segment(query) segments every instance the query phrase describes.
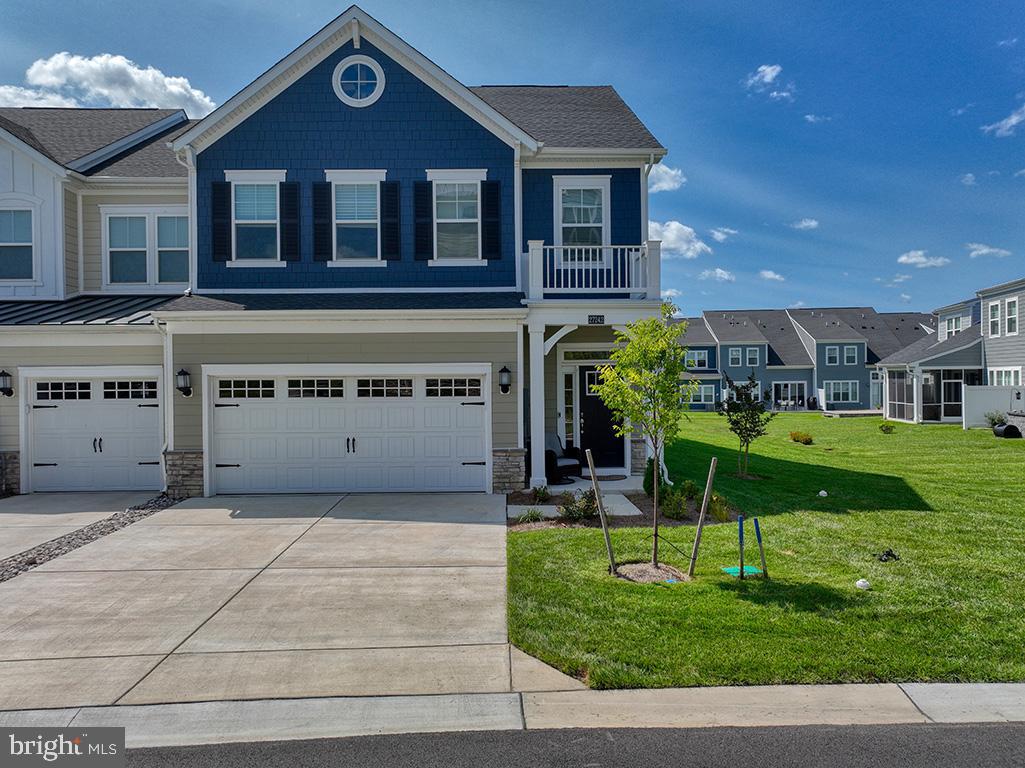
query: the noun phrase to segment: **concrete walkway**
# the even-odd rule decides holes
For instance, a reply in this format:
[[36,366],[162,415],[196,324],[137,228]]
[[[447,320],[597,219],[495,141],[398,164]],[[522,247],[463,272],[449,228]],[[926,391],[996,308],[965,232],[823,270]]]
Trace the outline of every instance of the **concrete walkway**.
[[774,686],[612,691],[579,690],[566,692],[449,694],[445,695],[220,701],[186,704],[69,708],[38,711],[0,712],[0,726],[125,726],[128,747],[177,746],[191,744],[287,740],[402,733],[577,728],[691,728],[725,726],[849,725],[1025,721],[1025,684],[922,684],[908,685],[872,685]]

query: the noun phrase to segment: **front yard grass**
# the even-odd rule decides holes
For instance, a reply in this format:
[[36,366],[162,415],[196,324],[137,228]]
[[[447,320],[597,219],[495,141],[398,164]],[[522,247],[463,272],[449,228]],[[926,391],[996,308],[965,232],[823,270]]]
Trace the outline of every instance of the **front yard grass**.
[[[509,635],[516,646],[597,688],[793,683],[905,681],[1025,681],[1025,441],[1000,440],[984,429],[965,432],[956,426],[898,425],[893,435],[881,434],[878,418],[827,419],[815,414],[784,414],[751,449],[750,472],[762,479],[744,481],[736,476],[736,442],[715,414],[692,414],[682,439],[666,452],[672,480],[692,479],[702,488],[711,456],[720,457],[715,488],[743,513],[761,518],[771,579],[739,582],[719,570],[738,561],[736,523],[706,527],[695,583],[636,585],[608,576],[601,530],[560,528],[509,533]],[[620,561],[650,558],[650,530],[618,527],[611,534]],[[689,555],[694,527],[666,528],[664,535]],[[664,560],[685,570],[688,558],[662,545]],[[792,429],[812,433],[814,445],[799,445],[788,438]],[[749,525],[746,563],[758,564],[753,532]],[[892,547],[902,559],[883,564],[874,555]],[[871,581],[870,592],[854,588],[859,577]]]

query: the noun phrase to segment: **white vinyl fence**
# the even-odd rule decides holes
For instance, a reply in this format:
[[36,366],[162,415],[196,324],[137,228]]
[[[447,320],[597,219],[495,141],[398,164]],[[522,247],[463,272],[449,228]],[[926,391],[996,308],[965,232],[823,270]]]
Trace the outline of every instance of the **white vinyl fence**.
[[1025,410],[1025,391],[1024,387],[1002,386],[965,386],[963,396],[963,429],[989,426],[983,416],[990,411],[997,411],[1005,413],[1011,410]]

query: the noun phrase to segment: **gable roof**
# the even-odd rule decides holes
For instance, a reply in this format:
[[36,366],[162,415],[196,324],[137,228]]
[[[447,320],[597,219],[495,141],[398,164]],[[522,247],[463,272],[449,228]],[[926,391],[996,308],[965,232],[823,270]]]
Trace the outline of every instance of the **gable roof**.
[[186,178],[188,173],[186,167],[176,160],[176,156],[168,143],[198,121],[190,120],[160,133],[90,169],[86,175],[91,177],[140,178]]
[[492,107],[477,95],[354,4],[240,91],[173,141],[172,146],[177,151],[189,145],[199,152],[232,127],[245,119],[305,74],[348,40],[358,43],[363,37],[415,75],[430,87],[512,146],[523,144],[531,153],[538,149],[537,140]]
[[679,337],[679,342],[688,347],[697,346],[715,346],[715,341],[703,319],[699,317],[694,318],[681,318],[671,321],[675,326],[683,322],[687,322],[687,328],[683,335]]
[[864,335],[856,330],[843,319],[835,308],[826,309],[798,309],[788,310],[792,318],[816,341],[867,341]]
[[716,339],[721,343],[755,343],[762,344],[769,342],[757,327],[753,319],[749,317],[749,311],[734,311],[710,310],[703,313],[704,319]]
[[648,149],[656,153],[664,153],[664,149],[611,85],[587,86],[487,85],[469,89],[548,148]]
[[[942,341],[937,341],[937,336],[932,334],[880,360],[879,364],[885,366],[898,366],[916,363],[949,353],[969,348],[982,342],[981,325],[974,324],[963,331]],[[982,355],[980,350],[978,366],[982,367]]]

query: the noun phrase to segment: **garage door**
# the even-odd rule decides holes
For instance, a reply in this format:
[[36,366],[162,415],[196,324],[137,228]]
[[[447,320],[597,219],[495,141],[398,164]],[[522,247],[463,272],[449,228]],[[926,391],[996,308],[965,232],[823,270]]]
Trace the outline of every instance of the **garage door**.
[[485,491],[487,483],[487,394],[481,377],[416,374],[387,376],[309,376],[224,378],[214,379],[211,450],[213,493],[356,491]]
[[28,419],[30,434],[30,486],[33,491],[158,490],[163,487],[160,459],[162,443],[158,378],[83,378],[35,380],[29,382],[31,398]]

